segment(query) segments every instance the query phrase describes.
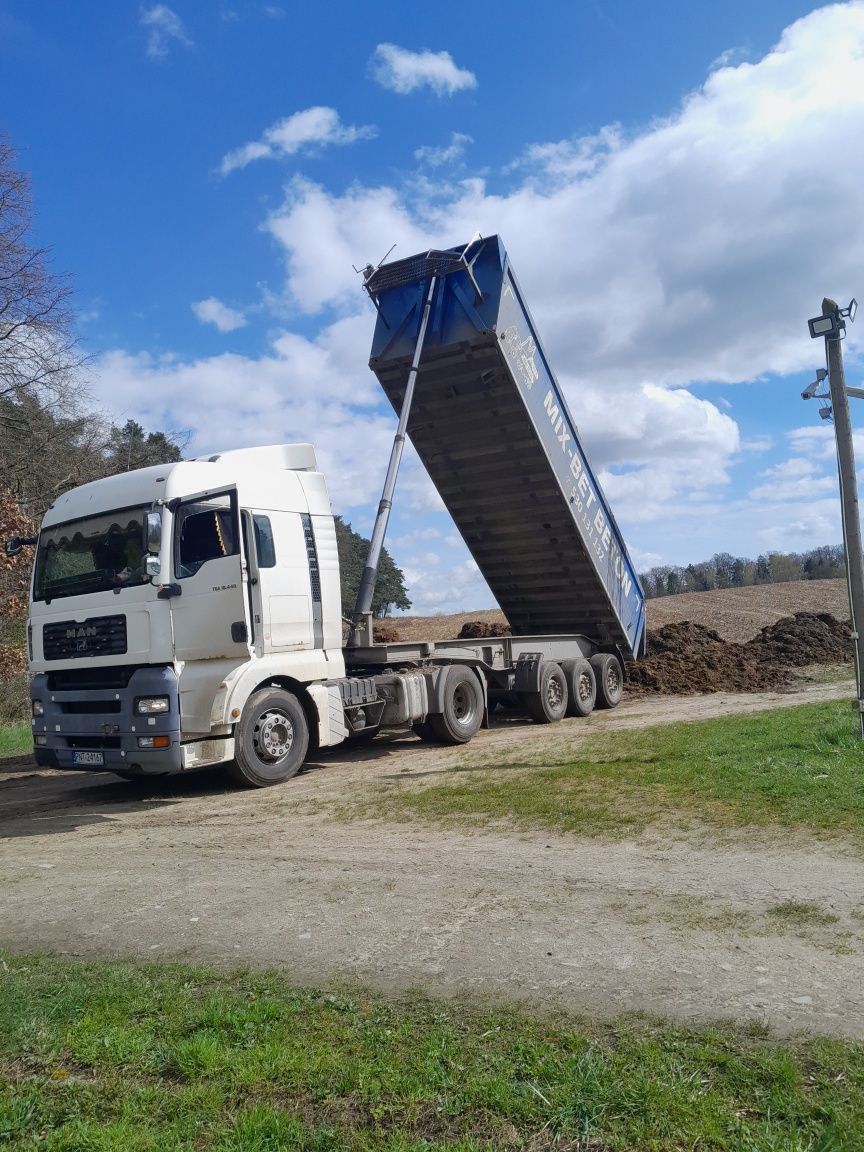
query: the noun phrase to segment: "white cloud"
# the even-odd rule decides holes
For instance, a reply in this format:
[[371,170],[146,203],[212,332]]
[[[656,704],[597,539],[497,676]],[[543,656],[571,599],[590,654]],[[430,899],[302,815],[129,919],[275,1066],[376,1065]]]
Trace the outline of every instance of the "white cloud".
[[[546,347],[596,465],[606,470],[613,501],[624,500],[622,518],[655,519],[670,513],[659,498],[693,501],[708,489],[723,489],[741,450],[765,451],[764,435],[742,446],[736,423],[713,402],[697,398],[688,387],[698,381],[763,381],[810,366],[814,351],[804,322],[817,306],[827,271],[838,299],[853,294],[864,258],[858,189],[864,184],[864,150],[849,149],[848,142],[864,134],[864,4],[817,10],[788,28],[775,48],[757,63],[720,68],[670,116],[629,139],[614,125],[582,140],[539,143],[523,155],[517,184],[502,194],[477,178],[439,186],[434,196],[425,185],[351,187],[339,196],[299,178],[289,185],[284,204],[268,218],[267,227],[285,251],[287,300],[310,317],[327,308],[357,309],[358,285],[350,265],[376,261],[397,241],[396,257],[465,240],[476,230],[503,235]],[[827,200],[833,205],[831,230],[813,229],[812,220]],[[835,150],[844,154],[843,170],[825,163]]]
[[250,142],[228,153],[221,162],[220,171],[223,176],[256,160],[263,158],[282,158],[294,155],[305,149],[335,145],[345,145],[373,137],[377,131],[371,126],[353,126],[343,124],[337,111],[331,107],[315,106],[298,112],[275,123],[264,132],[261,140]]
[[[538,141],[506,172],[503,190],[478,179],[349,187],[339,195],[297,177],[265,224],[285,258],[282,304],[312,330],[328,316],[316,339],[286,331],[260,358],[217,357],[188,364],[115,354],[103,362],[105,393],[150,427],[193,425],[200,450],[223,447],[226,428],[236,444],[310,438],[332,485],[336,509],[361,509],[354,526],[367,533],[395,423],[366,364],[375,316],[351,267],[379,260],[396,241],[395,257],[465,241],[476,231],[503,235],[545,346],[618,520],[647,555],[685,563],[722,549],[751,555],[764,548],[797,549],[839,539],[833,429],[815,422],[788,435],[788,457],[738,495],[730,482],[743,452],[762,453],[774,447],[763,429],[743,440],[729,412],[695,394],[695,383],[757,381],[777,405],[799,405],[798,393],[777,377],[813,369],[814,349],[805,320],[818,312],[823,291],[844,302],[859,289],[864,250],[858,190],[864,185],[864,150],[849,146],[864,135],[864,3],[820,8],[786,30],[777,46],[760,61],[720,68],[670,116],[632,137],[612,126],[586,140]],[[418,611],[479,606],[489,597],[458,542],[425,571],[419,536],[394,558],[409,570]],[[442,505],[412,452],[406,452],[397,505],[422,515]],[[238,162],[296,151],[315,138],[295,125],[282,136],[252,142]],[[860,323],[848,329],[847,367],[861,346]],[[831,207],[831,229],[813,228],[827,202]],[[857,458],[864,462],[864,434],[856,439]],[[261,412],[278,414],[262,429]]]
[[148,56],[155,59],[163,57],[167,54],[172,42],[191,48],[192,43],[179,16],[167,5],[159,3],[142,10],[140,17],[140,24],[148,30],[147,46],[146,51]]
[[370,61],[370,74],[381,86],[401,94],[406,94],[427,85],[440,95],[451,95],[458,91],[477,88],[477,77],[470,71],[457,66],[449,52],[443,51],[436,53],[428,50],[414,52],[390,43],[381,43],[376,48]]
[[247,322],[243,312],[229,307],[215,297],[209,298],[196,302],[191,305],[193,311],[200,322],[213,324],[221,332],[230,332],[245,326]]
[[[395,417],[380,407],[381,392],[362,355],[356,355],[353,350],[368,343],[370,325],[367,317],[338,320],[313,340],[285,331],[262,357],[250,357],[229,353],[192,360],[112,351],[94,362],[93,394],[116,419],[135,418],[150,428],[183,427],[192,430],[188,456],[261,443],[309,441],[315,445],[321,467],[327,476],[337,511],[365,506],[378,498],[395,428]],[[400,490],[405,498],[418,481],[419,464],[413,454],[406,453],[404,479],[400,476]]]
[[424,146],[415,150],[414,155],[416,160],[431,167],[439,167],[446,164],[452,164],[461,159],[468,144],[474,143],[472,137],[467,134],[452,132],[449,145],[436,147],[432,146]]
[[402,569],[412,604],[411,614],[430,615],[446,612],[470,611],[496,606],[475,562],[463,547],[464,559],[443,565],[437,556],[408,555],[404,558],[394,558]]
[[775,503],[786,501],[797,501],[808,500],[821,493],[833,492],[837,485],[835,476],[821,474],[821,469],[812,458],[802,457],[792,457],[760,473],[766,482],[751,489],[748,495],[751,500],[763,500]]

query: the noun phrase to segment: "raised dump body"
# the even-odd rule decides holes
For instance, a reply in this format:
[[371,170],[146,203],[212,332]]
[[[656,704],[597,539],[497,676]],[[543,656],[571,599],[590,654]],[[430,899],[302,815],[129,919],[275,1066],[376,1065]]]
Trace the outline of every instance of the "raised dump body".
[[626,654],[639,655],[644,649],[645,597],[623,540],[583,448],[500,239],[490,237],[444,253],[431,252],[383,265],[367,277],[367,287],[379,311],[370,364],[397,413],[401,408],[432,277],[436,279],[408,427],[409,436],[515,635],[582,633],[600,645],[620,645]]

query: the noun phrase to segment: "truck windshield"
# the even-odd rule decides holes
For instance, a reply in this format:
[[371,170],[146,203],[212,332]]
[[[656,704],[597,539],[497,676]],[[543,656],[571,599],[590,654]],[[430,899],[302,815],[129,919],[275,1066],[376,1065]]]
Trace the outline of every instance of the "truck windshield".
[[148,507],[133,507],[51,526],[41,531],[36,555],[33,600],[48,600],[138,585],[146,583],[144,535]]

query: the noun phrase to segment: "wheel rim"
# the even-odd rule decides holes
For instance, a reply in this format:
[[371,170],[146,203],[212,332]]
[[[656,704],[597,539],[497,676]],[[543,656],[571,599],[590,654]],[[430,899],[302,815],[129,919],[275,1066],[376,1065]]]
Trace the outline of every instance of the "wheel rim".
[[592,692],[591,678],[587,673],[583,673],[578,677],[577,690],[579,698],[582,703],[588,702],[591,698]]
[[472,691],[470,686],[463,682],[455,687],[452,699],[454,719],[461,725],[468,726],[473,722],[477,713],[476,695]]
[[607,694],[614,697],[620,691],[621,685],[621,675],[616,661],[610,659],[606,672],[606,682]]
[[548,706],[554,711],[560,708],[564,701],[564,687],[560,679],[556,676],[551,676],[547,684],[546,695]]
[[261,714],[253,729],[253,742],[257,756],[265,763],[274,763],[284,758],[291,750],[294,740],[294,727],[290,718],[283,712],[277,709],[271,709]]

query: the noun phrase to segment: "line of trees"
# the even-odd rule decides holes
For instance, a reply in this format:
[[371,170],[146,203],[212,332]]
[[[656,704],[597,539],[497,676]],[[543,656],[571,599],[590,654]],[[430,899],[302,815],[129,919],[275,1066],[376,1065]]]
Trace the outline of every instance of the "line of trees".
[[[340,570],[343,614],[349,615],[353,610],[369,547],[369,541],[357,533],[339,515],[335,518]],[[377,618],[386,617],[392,609],[407,610],[412,606],[408,598],[402,570],[396,565],[386,548],[382,548],[377,581],[372,603],[372,612]]]
[[726,552],[717,553],[708,560],[685,566],[656,566],[639,575],[647,597],[654,598],[681,593],[795,581],[829,579],[845,576],[844,550],[841,545],[825,545],[800,553],[769,552],[754,559],[734,556]]

